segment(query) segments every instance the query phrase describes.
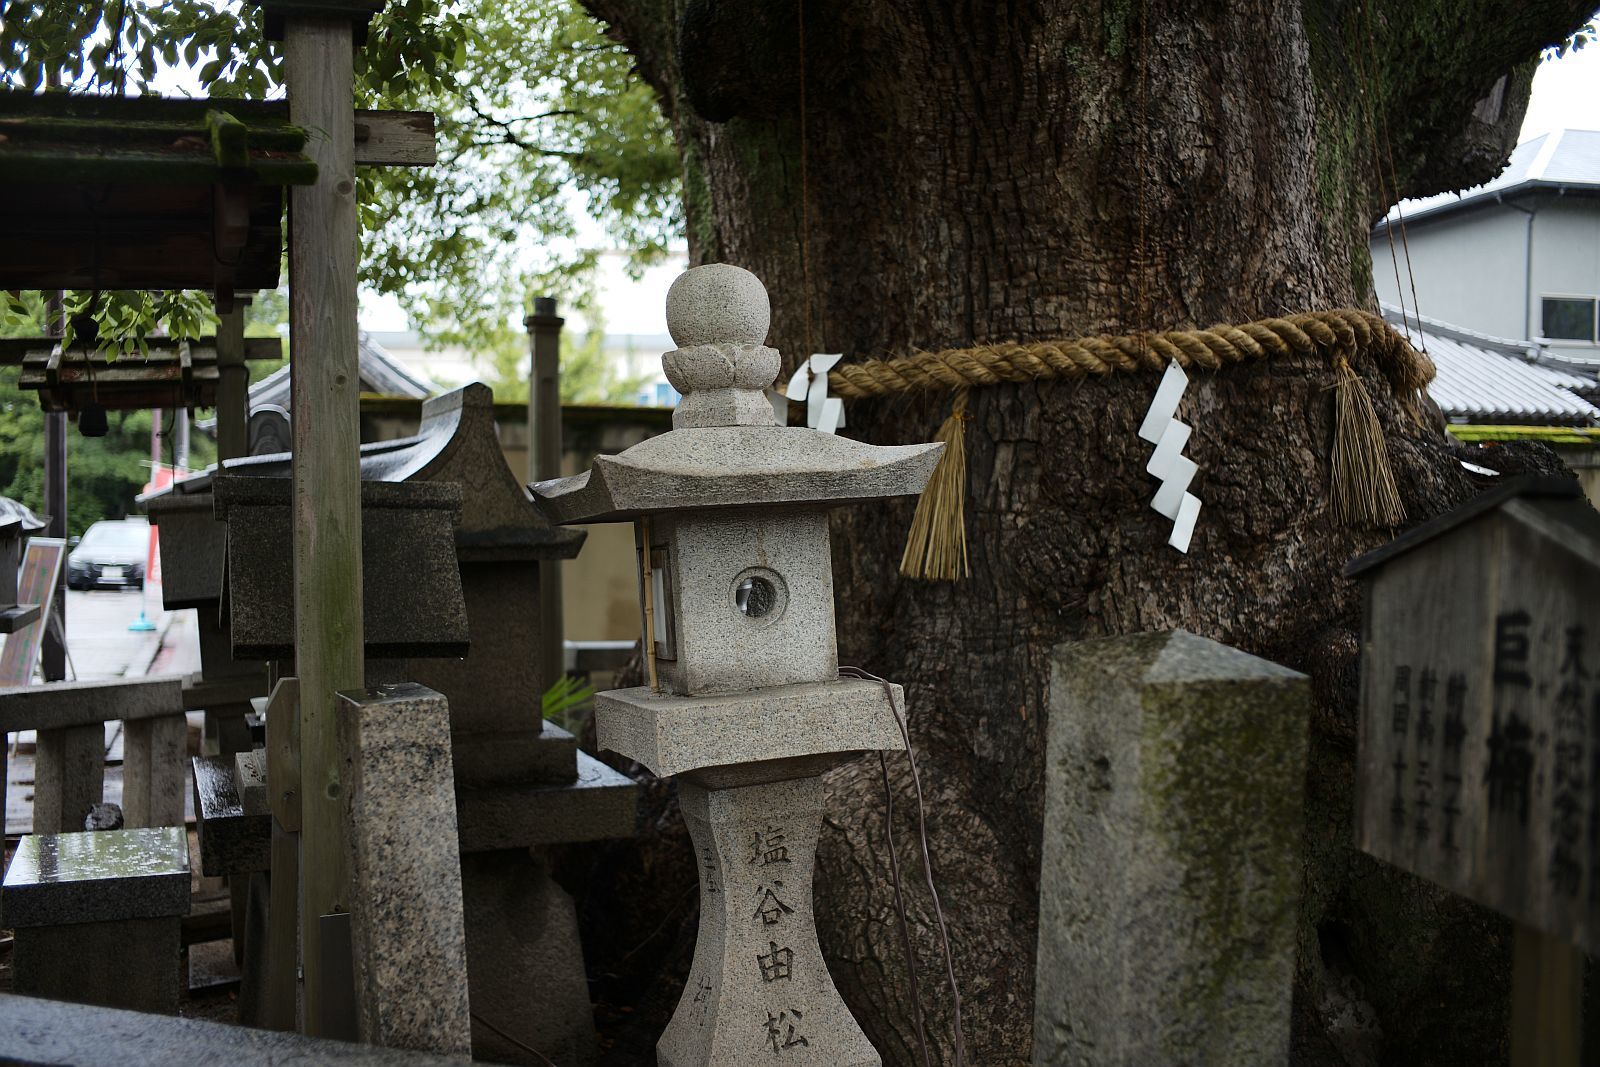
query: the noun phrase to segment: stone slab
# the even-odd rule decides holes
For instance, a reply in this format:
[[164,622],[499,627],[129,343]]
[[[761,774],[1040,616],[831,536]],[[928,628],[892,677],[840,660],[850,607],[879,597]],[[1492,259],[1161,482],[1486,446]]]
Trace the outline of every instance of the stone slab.
[[184,710],[181,675],[145,677],[112,681],[51,682],[34,685],[0,688],[0,733],[90,725],[115,720],[129,720],[165,716]]
[[634,833],[637,819],[638,783],[579,750],[577,754],[578,779],[562,784],[538,783],[480,787],[458,785],[456,794],[461,852],[471,853],[628,837]]
[[270,815],[270,810],[266,774],[266,755],[263,749],[253,749],[234,754],[234,779],[240,801],[246,815]]
[[247,812],[238,791],[234,755],[223,757],[195,757],[192,761],[196,818],[202,873],[209,877],[243,874],[271,868],[271,815],[269,810]]
[[944,446],[940,443],[893,446],[872,445],[803,427],[732,426],[683,428],[647,440],[615,456],[597,456],[591,470],[575,476],[531,484],[529,488],[546,518],[555,524],[624,521],[648,514],[718,508],[756,508],[783,505],[809,505],[826,508],[874,499],[920,493],[930,477]]
[[[703,769],[789,758],[882,750],[903,750],[904,743],[888,693],[882,683],[850,679],[697,697],[652,694],[648,687],[609,691],[595,696],[598,746],[636,760],[661,777]],[[903,687],[890,685],[896,703],[904,709]]]
[[190,870],[186,831],[180,826],[28,835],[20,839],[0,892],[0,925],[13,928],[187,915],[189,908]]
[[[476,786],[509,785],[516,786],[531,782],[556,785],[573,782],[577,774],[578,743],[572,735],[546,720],[542,733],[534,734],[526,729],[514,729],[503,732],[484,731],[464,732],[452,731],[452,753],[459,782]],[[524,707],[520,713],[530,718],[538,712]]]
[[336,706],[341,750],[345,754],[348,797],[347,847],[351,882],[351,924],[359,1038],[373,1044],[467,1054],[471,1041],[461,876],[447,703],[440,694],[419,685],[401,683],[338,693]]
[[459,1067],[460,1058],[312,1038],[295,1033],[258,1029],[208,1021],[73,1004],[38,998],[0,994],[0,1061],[84,1067],[130,1067],[134,1065],[227,1064],[231,1067],[271,1067],[292,1063],[338,1063],[361,1067]]
[[[363,617],[365,654],[372,657],[465,656],[469,646],[467,618],[454,544],[454,529],[461,510],[461,487],[453,483],[391,483],[361,482],[362,503]],[[281,477],[217,477],[213,483],[218,512],[229,523],[226,601],[234,655],[238,659],[285,659],[292,656],[294,599],[291,562],[290,483]]]
[[1296,913],[1303,875],[1302,820],[1309,725],[1308,680],[1294,671],[1182,631],[1074,643],[1056,649],[1051,675],[1034,1026],[1035,1064],[1282,1064],[1288,1062],[1290,1010],[1296,949]]
[[170,916],[17,928],[12,956],[13,988],[18,993],[145,1012],[176,1014],[181,987],[181,917]]
[[210,679],[192,674],[183,680],[182,698],[184,710],[220,709],[249,704],[255,699],[265,697],[268,689],[266,669],[260,664],[245,664],[252,672],[245,676]]

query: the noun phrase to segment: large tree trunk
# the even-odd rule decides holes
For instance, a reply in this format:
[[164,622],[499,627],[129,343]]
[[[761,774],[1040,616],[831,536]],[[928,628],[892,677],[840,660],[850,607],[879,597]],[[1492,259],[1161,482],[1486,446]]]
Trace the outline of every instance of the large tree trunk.
[[[1366,231],[1389,200],[1485,180],[1513,146],[1538,48],[1573,30],[1594,0],[1324,3],[1042,0],[1004,4],[930,0],[806,0],[801,54],[795,5],[761,0],[585,0],[634,52],[672,119],[682,152],[689,235],[695,258],[740,263],[766,280],[775,308],[771,341],[792,361],[807,351],[844,351],[847,360],[942,346],[1203,325],[1371,301]],[[1337,575],[1346,559],[1390,535],[1336,524],[1328,506],[1332,406],[1327,367],[1282,361],[1199,376],[1185,400],[1204,509],[1187,557],[1165,546],[1168,524],[1148,508],[1147,447],[1134,433],[1155,382],[1143,377],[974,389],[968,409],[970,579],[949,585],[903,581],[896,572],[911,503],[840,515],[835,538],[842,659],[907,684],[929,813],[931,845],[962,987],[971,1064],[1029,1063],[1049,652],[1076,638],[1180,626],[1311,673],[1316,694],[1295,1040],[1297,1063],[1345,1063],[1328,1013],[1363,999],[1375,1007],[1385,1063],[1479,1062],[1502,1042],[1506,1002],[1504,933],[1491,917],[1356,854],[1349,845],[1358,591]],[[912,1063],[914,1043],[882,830],[882,788],[875,759],[835,771],[818,876],[818,917],[836,981],[888,1062]],[[1407,419],[1367,367],[1411,521],[1447,508],[1473,491],[1442,436]],[[925,1000],[949,1063],[950,1009],[909,820],[899,830]],[[849,431],[880,443],[928,440],[949,408],[947,397],[854,404]],[[911,810],[908,775],[897,773],[896,812]],[[1473,108],[1506,75],[1503,106]],[[1373,160],[1389,155],[1396,171],[1382,177]]]

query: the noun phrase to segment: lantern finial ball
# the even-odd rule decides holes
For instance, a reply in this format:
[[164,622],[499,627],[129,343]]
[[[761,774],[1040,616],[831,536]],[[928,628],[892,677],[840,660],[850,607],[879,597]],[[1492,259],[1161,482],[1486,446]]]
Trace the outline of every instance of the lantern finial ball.
[[731,264],[717,263],[694,267],[678,277],[670,287],[666,302],[668,328],[674,343],[681,348],[707,344],[726,343],[760,346],[764,341],[770,325],[770,305],[765,287],[753,273]]

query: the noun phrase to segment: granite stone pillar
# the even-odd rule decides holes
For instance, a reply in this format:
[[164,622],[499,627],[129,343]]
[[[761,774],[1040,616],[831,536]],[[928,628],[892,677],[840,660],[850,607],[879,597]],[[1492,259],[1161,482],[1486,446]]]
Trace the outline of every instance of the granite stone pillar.
[[125,721],[124,726],[123,753],[123,809],[125,825],[131,827],[179,826],[184,825],[187,755],[187,721],[182,713],[176,715]]
[[38,730],[35,763],[35,782],[33,807],[34,833],[58,833],[82,830],[84,815],[103,798],[105,743],[104,723],[84,725]]
[[1035,1009],[1035,1065],[1280,1065],[1287,1062],[1302,857],[1302,816],[1309,722],[1307,679],[1296,672],[1182,630],[1065,644],[1055,653],[1051,681]]
[[695,957],[687,990],[657,1048],[660,1065],[747,1063],[782,1054],[785,1061],[853,1067],[881,1062],[837,993],[818,944],[812,907],[812,875],[823,810],[821,777],[802,777],[734,788],[705,789],[686,779],[679,784],[680,805],[699,860],[702,908]]
[[466,1054],[471,1046],[463,910],[448,708],[442,696],[421,686],[404,683],[338,693],[339,738],[346,765],[342,780],[348,796],[348,867],[351,877],[351,934],[357,993],[358,1029],[362,1041],[386,1047]]

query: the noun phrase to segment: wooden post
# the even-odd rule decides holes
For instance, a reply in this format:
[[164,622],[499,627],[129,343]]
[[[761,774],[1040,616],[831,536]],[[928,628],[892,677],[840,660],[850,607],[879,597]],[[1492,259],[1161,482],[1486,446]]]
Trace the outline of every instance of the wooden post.
[[[531,358],[528,422],[529,444],[529,480],[546,480],[561,477],[562,441],[560,387],[560,341],[564,319],[557,315],[554,298],[536,297],[533,314],[524,319],[530,336]],[[564,674],[564,640],[561,560],[540,560],[539,684],[548,688]]]
[[285,76],[292,121],[312,134],[306,151],[318,166],[317,182],[291,191],[289,237],[296,670],[299,682],[301,774],[301,956],[304,974],[304,1031],[314,1036],[326,1033],[321,915],[348,911],[344,813],[334,706],[334,692],[363,684],[363,605],[358,452],[359,422],[352,30],[350,19],[295,16],[285,21]]
[[297,976],[298,900],[301,837],[300,808],[298,682],[293,676],[276,680],[267,705],[267,786],[272,818],[271,875],[263,1027],[290,1031],[296,1028],[299,984]]
[[1517,922],[1514,937],[1511,1046],[1511,1067],[1578,1067],[1582,1048],[1583,952],[1568,942]]
[[232,310],[219,315],[219,324],[216,334],[218,383],[216,401],[217,435],[218,462],[248,454],[248,371],[244,356],[244,316],[247,300],[236,298]]

